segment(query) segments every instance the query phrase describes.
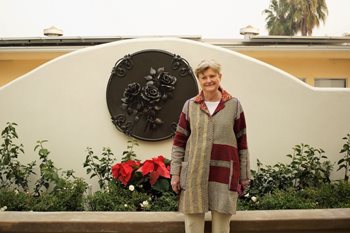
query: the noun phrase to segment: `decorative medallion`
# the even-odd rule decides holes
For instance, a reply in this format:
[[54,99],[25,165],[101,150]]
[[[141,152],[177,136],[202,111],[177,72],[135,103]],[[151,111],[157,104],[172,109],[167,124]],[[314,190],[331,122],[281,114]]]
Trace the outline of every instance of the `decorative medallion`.
[[183,105],[186,100],[198,94],[198,89],[196,79],[187,61],[178,55],[161,50],[143,50],[130,55],[129,54],[118,60],[113,68],[107,87],[107,103],[113,124],[115,125],[117,129],[126,134],[142,140],[153,141],[157,141],[169,138],[174,135],[176,128],[179,116],[182,110]]

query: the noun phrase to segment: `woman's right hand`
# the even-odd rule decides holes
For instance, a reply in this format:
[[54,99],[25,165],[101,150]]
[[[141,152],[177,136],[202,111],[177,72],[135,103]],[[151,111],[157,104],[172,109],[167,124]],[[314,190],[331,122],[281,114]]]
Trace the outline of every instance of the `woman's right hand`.
[[178,175],[172,175],[171,182],[171,186],[174,192],[178,194],[179,193],[181,188],[180,187],[180,176]]

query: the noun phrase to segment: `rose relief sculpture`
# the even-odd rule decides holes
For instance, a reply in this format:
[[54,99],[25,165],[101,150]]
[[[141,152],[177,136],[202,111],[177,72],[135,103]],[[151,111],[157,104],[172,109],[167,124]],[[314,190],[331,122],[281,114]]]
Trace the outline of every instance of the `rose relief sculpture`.
[[163,120],[157,116],[157,112],[162,109],[162,105],[166,103],[167,99],[172,97],[177,79],[176,77],[171,75],[162,67],[157,69],[151,68],[148,76],[145,76],[146,83],[142,86],[138,82],[130,83],[124,91],[122,100],[121,108],[129,115],[133,116],[132,121],[126,121],[124,114],[120,114],[115,117],[112,117],[113,123],[122,129],[125,133],[130,134],[132,131],[132,126],[138,122],[142,117],[146,122],[146,127],[152,129],[153,129],[162,124],[163,124]]
[[182,109],[184,102],[198,93],[198,89],[196,81],[191,68],[186,60],[179,55],[173,54],[160,50],[144,50],[130,55],[129,54],[118,60],[112,70],[107,89],[107,103],[113,124],[121,131],[126,134],[139,139],[153,141],[166,139],[172,136],[176,129],[178,118]]

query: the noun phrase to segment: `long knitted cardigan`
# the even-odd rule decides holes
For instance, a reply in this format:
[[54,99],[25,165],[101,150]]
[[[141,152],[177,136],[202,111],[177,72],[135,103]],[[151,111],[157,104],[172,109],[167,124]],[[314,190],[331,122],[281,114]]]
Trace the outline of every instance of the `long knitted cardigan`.
[[180,116],[173,143],[171,169],[170,171],[172,175],[180,175],[180,183],[181,189],[179,207],[179,211],[187,214],[196,213],[203,213],[209,210],[214,210],[222,213],[233,214],[236,212],[237,195],[237,190],[240,180],[249,179],[250,176],[249,157],[247,145],[246,128],[244,113],[241,105],[238,99],[233,97],[225,91],[221,89],[222,95],[221,101],[211,116],[204,101],[203,92],[195,97],[186,101]]

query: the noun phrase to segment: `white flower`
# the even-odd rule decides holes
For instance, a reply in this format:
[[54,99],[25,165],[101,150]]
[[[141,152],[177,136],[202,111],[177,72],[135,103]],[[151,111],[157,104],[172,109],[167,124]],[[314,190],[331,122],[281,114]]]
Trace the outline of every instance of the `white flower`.
[[16,188],[14,191],[17,196],[19,193],[19,192]]
[[243,196],[245,197],[249,197],[249,193],[248,193]]
[[129,185],[129,189],[130,191],[134,191],[135,189],[136,188],[132,185]]
[[124,207],[128,207],[128,205],[126,204],[124,204]]
[[0,208],[0,212],[3,211],[5,211],[7,208],[7,206],[2,206],[4,207]]
[[252,199],[251,200],[254,202],[256,202],[258,198],[254,196],[250,198]]
[[140,204],[141,206],[141,207],[145,208],[149,206],[149,202],[148,201],[144,201]]

